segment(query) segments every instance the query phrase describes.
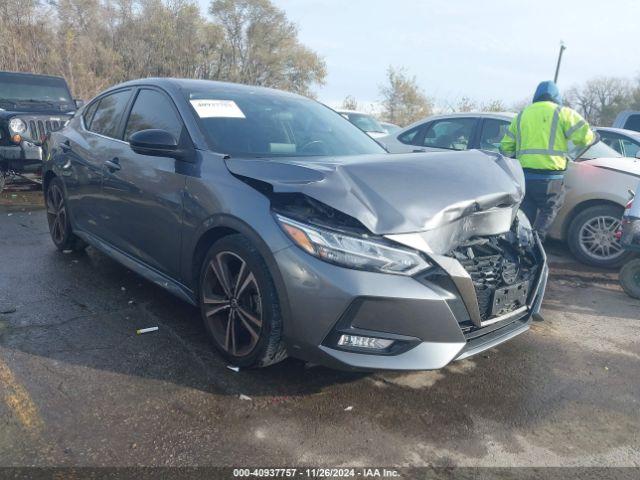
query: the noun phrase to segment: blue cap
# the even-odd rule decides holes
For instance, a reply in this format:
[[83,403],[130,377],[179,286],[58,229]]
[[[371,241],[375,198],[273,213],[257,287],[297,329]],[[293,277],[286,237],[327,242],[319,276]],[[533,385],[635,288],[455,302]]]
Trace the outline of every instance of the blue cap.
[[542,81],[538,86],[536,90],[533,98],[533,102],[550,101],[560,105],[562,104],[562,98],[560,94],[559,90],[556,84],[552,81]]

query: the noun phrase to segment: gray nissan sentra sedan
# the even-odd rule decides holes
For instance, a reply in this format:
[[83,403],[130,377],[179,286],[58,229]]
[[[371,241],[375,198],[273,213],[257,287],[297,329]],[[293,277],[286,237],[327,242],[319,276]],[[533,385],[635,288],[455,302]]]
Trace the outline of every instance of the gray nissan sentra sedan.
[[390,156],[371,138],[334,111],[314,101],[296,95],[269,89],[206,81],[166,79],[146,79],[121,84],[102,93],[80,110],[63,130],[51,134],[45,145],[44,191],[51,237],[59,250],[80,250],[89,244],[199,309],[214,345],[229,362],[239,366],[267,366],[290,356],[339,368],[372,369],[436,369],[499,344],[527,330],[531,317],[539,311],[548,275],[544,251],[518,207],[523,197],[523,173],[515,160],[477,151]]

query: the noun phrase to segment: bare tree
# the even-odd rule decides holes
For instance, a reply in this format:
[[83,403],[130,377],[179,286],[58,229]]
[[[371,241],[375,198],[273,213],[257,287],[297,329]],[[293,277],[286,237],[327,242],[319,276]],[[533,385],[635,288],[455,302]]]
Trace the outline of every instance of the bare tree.
[[382,101],[382,109],[381,117],[386,121],[402,126],[407,125],[421,118],[431,115],[433,108],[433,103],[420,88],[417,84],[416,78],[408,76],[403,68],[398,69],[391,66],[387,68],[386,83],[380,86],[380,94]]
[[220,25],[223,33],[221,45],[221,64],[220,77],[233,81],[285,89],[305,94],[309,94],[309,87],[314,84],[322,84],[326,75],[326,66],[321,58],[298,41],[296,25],[287,20],[285,13],[276,7],[268,0],[212,0],[209,11],[216,23]]
[[87,99],[108,86],[128,79],[152,76],[174,76],[216,79],[282,88],[310,95],[312,86],[324,83],[326,65],[318,55],[299,42],[297,28],[268,0],[213,0],[210,9],[212,22],[203,17],[195,0],[2,0],[0,13],[0,69],[64,75],[76,95]]
[[358,103],[354,96],[350,95],[347,95],[344,99],[342,103],[341,108],[344,110],[358,110]]
[[598,77],[588,80],[583,86],[574,86],[566,93],[567,101],[583,115],[588,122],[594,125],[610,125],[618,113],[628,107],[633,100],[633,91],[630,83],[627,79],[612,77]]

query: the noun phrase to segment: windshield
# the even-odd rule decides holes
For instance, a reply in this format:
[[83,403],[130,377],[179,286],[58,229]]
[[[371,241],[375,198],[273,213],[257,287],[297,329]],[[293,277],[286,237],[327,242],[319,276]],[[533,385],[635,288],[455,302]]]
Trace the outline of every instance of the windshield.
[[251,93],[223,91],[219,93],[208,91],[190,91],[188,97],[212,149],[217,152],[242,157],[335,156],[386,153],[381,146],[334,111],[314,101],[300,97],[256,92]]
[[[598,141],[597,143],[590,147],[583,153],[581,154],[579,159],[584,160],[592,160],[598,158],[617,158],[622,157],[622,155],[601,141]],[[569,157],[576,160],[576,156],[580,154],[584,149],[583,147],[578,148],[571,142],[569,142]]]
[[44,104],[50,107],[59,107],[63,106],[67,107],[73,102],[64,79],[58,78],[10,74],[0,74],[0,101],[5,103],[16,104]]
[[370,115],[357,113],[342,113],[348,120],[359,128],[367,132],[379,132],[386,133],[385,129],[384,129],[376,119]]

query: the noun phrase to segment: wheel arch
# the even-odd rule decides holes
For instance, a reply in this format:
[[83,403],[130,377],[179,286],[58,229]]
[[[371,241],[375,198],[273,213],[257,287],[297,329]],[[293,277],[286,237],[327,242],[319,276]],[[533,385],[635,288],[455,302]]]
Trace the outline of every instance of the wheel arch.
[[566,240],[568,235],[568,232],[572,222],[576,217],[578,215],[588,208],[596,206],[608,205],[620,208],[624,210],[624,205],[619,204],[618,202],[602,198],[594,199],[585,200],[575,205],[569,213],[565,217],[562,227],[562,238]]
[[42,192],[46,192],[51,180],[57,176],[52,170],[47,170],[44,174],[42,184]]
[[240,219],[227,215],[220,215],[208,220],[199,235],[192,252],[189,270],[185,276],[190,280],[196,301],[199,297],[199,280],[202,264],[207,252],[215,242],[229,235],[240,234],[248,238],[257,249],[265,261],[272,278],[275,283],[282,316],[284,321],[283,330],[286,336],[288,328],[290,313],[287,291],[279,268],[272,251],[267,244],[252,227]]

